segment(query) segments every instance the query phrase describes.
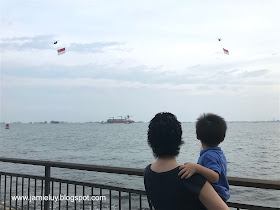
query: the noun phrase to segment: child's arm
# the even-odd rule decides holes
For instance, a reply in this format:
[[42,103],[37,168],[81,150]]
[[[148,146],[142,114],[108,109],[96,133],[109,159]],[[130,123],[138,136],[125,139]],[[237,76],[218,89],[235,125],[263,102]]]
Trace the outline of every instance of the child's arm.
[[207,168],[198,164],[189,163],[185,163],[185,164],[179,167],[180,171],[178,175],[182,177],[180,178],[185,178],[187,179],[191,177],[194,173],[197,173],[201,175],[206,178],[209,182],[213,183],[217,183],[219,179],[219,173],[217,173],[217,172]]

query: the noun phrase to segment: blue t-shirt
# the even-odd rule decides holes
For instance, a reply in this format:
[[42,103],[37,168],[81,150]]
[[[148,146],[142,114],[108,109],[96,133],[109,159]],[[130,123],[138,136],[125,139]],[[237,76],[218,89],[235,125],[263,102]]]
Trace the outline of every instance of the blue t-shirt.
[[224,201],[228,200],[230,196],[229,191],[229,185],[227,179],[227,161],[225,156],[223,152],[220,147],[212,147],[205,149],[200,152],[200,156],[197,163],[203,166],[219,173],[219,179],[217,183],[211,183],[213,187],[215,190]]

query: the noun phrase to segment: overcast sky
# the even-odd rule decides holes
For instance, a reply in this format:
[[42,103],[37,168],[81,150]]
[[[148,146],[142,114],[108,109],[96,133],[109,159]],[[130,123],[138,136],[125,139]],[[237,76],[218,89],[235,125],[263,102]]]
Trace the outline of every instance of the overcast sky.
[[[280,118],[280,53],[279,0],[252,0],[218,1],[208,0],[202,1],[168,0],[143,0],[139,1],[119,0],[80,1],[24,0],[0,0],[1,14],[0,28],[1,32],[0,48],[1,52],[1,115],[0,121],[11,122],[49,121],[53,120],[79,122],[106,120],[110,117],[124,116],[128,114],[136,121],[149,121],[157,112],[166,111],[175,113],[180,121],[194,121],[203,112],[211,112],[221,115],[227,120],[270,120]],[[56,51],[61,47],[66,47],[66,53],[58,56]],[[223,54],[223,48],[229,50],[229,55]],[[54,40],[59,40],[57,45],[52,44]],[[216,39],[222,37],[221,43]]]

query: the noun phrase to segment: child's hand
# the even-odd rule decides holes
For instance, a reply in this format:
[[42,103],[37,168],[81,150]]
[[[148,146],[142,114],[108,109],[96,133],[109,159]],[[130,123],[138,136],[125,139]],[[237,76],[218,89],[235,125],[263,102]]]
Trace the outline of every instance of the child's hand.
[[187,162],[188,163],[184,163],[184,165],[181,165],[179,169],[180,169],[180,171],[178,175],[181,176],[182,180],[184,178],[188,179],[189,178],[195,173],[197,172],[197,164],[195,164]]

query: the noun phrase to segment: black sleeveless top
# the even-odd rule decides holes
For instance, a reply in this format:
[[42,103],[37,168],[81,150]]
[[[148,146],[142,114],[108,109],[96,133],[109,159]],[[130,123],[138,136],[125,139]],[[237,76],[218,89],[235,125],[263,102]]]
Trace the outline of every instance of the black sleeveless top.
[[198,198],[201,190],[207,180],[199,174],[194,174],[191,178],[187,179],[182,179],[178,175],[179,171],[179,167],[173,169],[169,171],[165,172],[158,173],[151,170],[150,165],[148,165],[145,170],[144,177],[144,183],[148,198],[151,202],[153,206],[157,210],[189,210],[206,209],[202,204]]

